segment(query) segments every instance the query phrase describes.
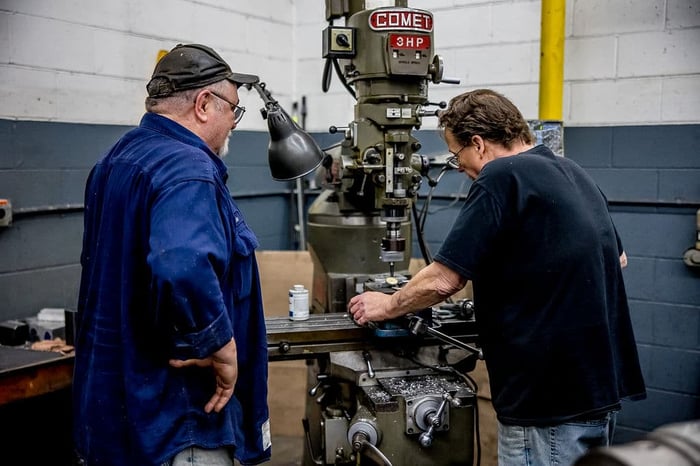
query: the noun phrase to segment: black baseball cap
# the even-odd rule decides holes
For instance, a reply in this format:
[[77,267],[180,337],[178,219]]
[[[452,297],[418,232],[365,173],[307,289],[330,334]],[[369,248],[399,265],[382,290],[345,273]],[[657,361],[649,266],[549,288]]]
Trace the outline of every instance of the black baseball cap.
[[165,97],[175,92],[202,87],[226,79],[238,85],[259,83],[259,77],[255,75],[238,73],[233,72],[229,66],[218,53],[209,47],[199,44],[179,44],[158,61],[151,78],[146,87],[149,97]]

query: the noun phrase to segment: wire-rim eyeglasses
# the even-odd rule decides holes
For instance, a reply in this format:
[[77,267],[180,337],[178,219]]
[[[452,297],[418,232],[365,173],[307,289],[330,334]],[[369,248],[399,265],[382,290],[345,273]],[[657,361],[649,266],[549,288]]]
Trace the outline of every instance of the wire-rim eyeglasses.
[[465,144],[457,151],[456,152],[448,151],[452,155],[446,159],[446,163],[450,168],[454,169],[458,169],[459,167],[459,155],[468,145],[469,144]]
[[237,105],[233,103],[224,97],[213,91],[208,88],[208,92],[209,92],[216,97],[224,101],[229,104],[234,115],[234,122],[237,123],[241,120],[246,110],[245,107]]

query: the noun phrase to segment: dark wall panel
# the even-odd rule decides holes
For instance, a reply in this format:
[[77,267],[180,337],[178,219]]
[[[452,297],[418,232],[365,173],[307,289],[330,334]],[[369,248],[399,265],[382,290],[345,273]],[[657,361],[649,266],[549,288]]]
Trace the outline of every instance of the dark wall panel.
[[[229,152],[224,160],[227,165],[239,167],[256,166],[267,166],[267,150],[269,139],[266,134],[260,132],[242,131],[232,131],[229,143]],[[260,182],[265,181],[261,179]]]
[[565,127],[564,146],[564,153],[566,157],[590,168],[608,168],[612,167],[612,151],[613,127],[597,127],[589,128]]
[[641,169],[621,169],[599,168],[589,168],[588,172],[599,186],[609,200],[634,200],[638,201],[643,200],[652,201],[657,199],[659,173],[655,170]]
[[[631,439],[662,424],[700,418],[700,273],[683,265],[682,254],[695,241],[695,212],[700,206],[700,157],[696,156],[700,140],[700,125],[636,127],[565,128],[565,154],[589,171],[611,201],[611,212],[630,259],[624,274],[645,377],[649,385],[649,398],[643,402],[625,403],[619,418],[618,440]],[[129,127],[0,120],[0,198],[9,197],[17,210],[12,227],[0,230],[0,320],[31,316],[43,307],[76,307],[82,227],[83,186],[88,172],[94,163]],[[262,249],[296,249],[299,235],[293,228],[297,220],[293,193],[294,183],[271,180],[266,155],[268,140],[267,133],[235,131],[231,137],[230,152],[225,161],[229,168],[229,188],[260,241]],[[432,254],[436,253],[455,218],[471,183],[463,175],[453,171],[444,174],[434,193],[425,227],[426,241]],[[429,157],[445,154],[446,147],[438,131],[415,131],[422,146],[421,153]],[[340,135],[314,134],[321,147],[329,147],[340,139]],[[424,179],[418,204],[420,209],[429,191],[428,179]],[[311,192],[304,201],[307,207],[318,192]],[[413,257],[421,256],[414,237]],[[429,176],[436,179],[440,168],[433,168]]]
[[644,374],[648,387],[648,399],[642,402],[626,403],[618,419],[621,435],[617,435],[616,441],[632,440],[640,431],[650,431],[664,424],[700,418],[700,270],[687,267],[681,259],[685,250],[695,244],[696,212],[700,206],[700,159],[697,155],[697,145],[700,139],[700,125],[618,127],[602,128],[565,128],[565,153],[588,170],[604,191],[611,203],[611,212],[629,258],[629,266],[623,271]]
[[456,196],[460,196],[465,197],[468,192],[471,185],[471,180],[463,174],[454,170],[448,170],[445,174],[440,177],[440,169],[431,169],[427,177],[423,177],[419,193],[420,197],[426,197],[430,194],[431,180],[438,183],[433,190],[433,196],[439,198],[444,198],[451,200]]
[[0,170],[5,169],[25,170],[48,169],[57,170],[75,168],[88,168],[122,135],[132,127],[118,126],[45,122],[6,120],[0,120],[0,146],[2,150],[0,158]]
[[612,216],[620,234],[625,249],[628,255],[650,258],[657,258],[678,259],[686,249],[693,244],[695,229],[695,210],[687,209],[678,209],[674,212],[660,212],[647,209],[643,211],[614,212]]
[[255,233],[260,243],[260,250],[289,250],[293,240],[290,228],[290,203],[288,198],[277,196],[272,197],[247,197],[235,200],[243,213],[248,224]]
[[10,199],[13,209],[17,210],[66,205],[83,204],[85,181],[89,173],[89,169],[73,169],[57,170],[41,169],[39,170],[24,170],[20,171],[0,170],[0,197]]
[[0,320],[15,319],[21,319],[35,315],[43,308],[64,308],[75,309],[77,304],[78,290],[80,275],[80,268],[79,263],[69,265],[46,267],[18,272],[0,274],[0,298],[3,302],[0,306]]
[[654,273],[655,261],[652,259],[637,259],[631,257],[627,268],[623,271],[627,293],[629,299],[636,299],[644,301],[654,301],[655,297],[653,288],[654,282]]
[[657,347],[650,355],[650,368],[646,376],[646,381],[649,387],[656,389],[671,391],[680,394],[684,394],[691,395],[700,393],[700,377],[689,377],[689,375],[694,373],[700,366],[700,352],[696,351],[688,351],[681,348]]
[[620,167],[661,168],[665,169],[680,168],[700,168],[700,158],[697,154],[697,149],[700,145],[700,125],[665,125],[663,126],[637,126],[615,127],[613,131],[612,151],[613,157],[613,166]]
[[619,426],[642,430],[647,432],[666,424],[685,421],[696,420],[700,411],[700,400],[697,395],[689,395],[653,389],[647,390],[648,398],[641,401],[623,403],[623,408],[618,417]]
[[[279,193],[291,189],[291,185],[287,182],[276,181],[272,179],[267,165],[251,165],[241,166],[235,165],[229,167],[228,171],[229,175],[227,185],[234,197],[238,194],[253,195],[262,195],[270,193]],[[227,164],[233,162],[232,160],[227,160]]]
[[631,299],[630,305],[636,338],[639,344],[653,344],[661,346],[697,351],[700,346],[700,312],[698,312],[697,306],[669,304],[653,302],[648,302]]
[[6,273],[19,272],[78,263],[80,255],[83,229],[83,216],[81,211],[73,213],[47,216],[38,216],[19,219],[8,228],[0,229],[0,251],[2,251],[2,260],[0,260],[0,276]]
[[[700,199],[700,169],[694,168],[679,170],[669,170],[661,171],[659,175],[659,198],[671,202],[676,202],[680,203],[693,201],[698,202]],[[696,152],[695,157],[700,160],[700,155]]]
[[657,261],[654,273],[654,285],[653,292],[655,297],[655,301],[668,303],[694,305],[700,307],[700,274],[698,269],[690,269],[677,259],[673,260],[662,259]]
[[[0,230],[0,320],[33,316],[43,307],[76,307],[79,276],[79,260],[82,238],[82,209],[85,181],[92,166],[131,127],[40,122],[0,120],[0,198],[10,198],[15,218],[11,227]],[[290,210],[290,185],[272,180],[267,166],[266,151],[268,140],[266,133],[233,132],[230,155],[224,159],[229,167],[229,187],[238,202],[244,214],[258,235],[263,249],[288,249],[292,243],[289,226]],[[251,197],[262,194],[261,198]]]

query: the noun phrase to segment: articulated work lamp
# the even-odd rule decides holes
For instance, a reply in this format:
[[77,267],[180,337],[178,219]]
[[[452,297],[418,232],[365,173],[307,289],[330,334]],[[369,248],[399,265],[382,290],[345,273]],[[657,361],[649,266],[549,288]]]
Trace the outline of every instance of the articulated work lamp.
[[257,82],[246,86],[255,88],[266,106],[261,110],[263,117],[267,119],[270,138],[268,149],[268,162],[272,177],[276,180],[281,181],[293,180],[302,177],[316,169],[322,162],[325,155],[311,136],[302,129],[298,125],[281,107],[266,88],[264,83]]

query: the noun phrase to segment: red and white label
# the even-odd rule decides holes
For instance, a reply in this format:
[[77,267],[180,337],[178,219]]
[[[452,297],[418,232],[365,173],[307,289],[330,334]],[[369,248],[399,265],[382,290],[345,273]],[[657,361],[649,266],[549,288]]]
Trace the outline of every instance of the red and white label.
[[390,46],[393,49],[403,49],[420,50],[429,49],[431,44],[430,35],[404,34],[389,34]]
[[410,9],[379,9],[371,12],[369,19],[369,26],[374,30],[380,31],[383,30],[407,30],[423,32],[431,32],[433,28],[433,15],[426,11]]

